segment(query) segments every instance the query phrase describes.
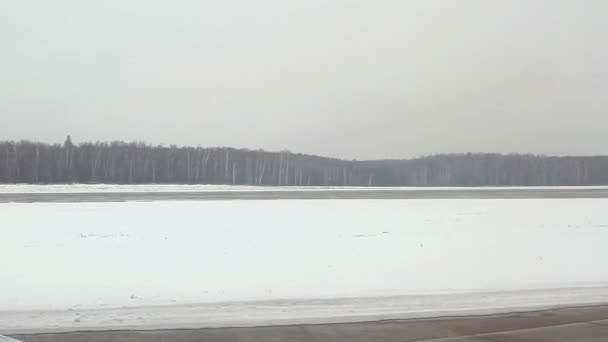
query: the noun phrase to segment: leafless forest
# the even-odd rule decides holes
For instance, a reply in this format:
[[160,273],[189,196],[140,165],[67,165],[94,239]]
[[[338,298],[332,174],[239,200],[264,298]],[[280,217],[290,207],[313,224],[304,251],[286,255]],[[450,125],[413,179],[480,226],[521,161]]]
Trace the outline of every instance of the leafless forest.
[[608,185],[608,156],[574,156],[562,157],[514,154],[444,154],[404,160],[377,160],[371,161],[345,160],[293,153],[287,151],[271,152],[223,147],[207,148],[197,147],[153,146],[142,143],[104,142],[73,144],[69,136],[63,144],[49,144],[26,141],[13,142],[9,141],[0,142],[0,183],[107,183],[130,184],[162,183],[181,184],[213,184],[325,186],[541,186],[564,185]]

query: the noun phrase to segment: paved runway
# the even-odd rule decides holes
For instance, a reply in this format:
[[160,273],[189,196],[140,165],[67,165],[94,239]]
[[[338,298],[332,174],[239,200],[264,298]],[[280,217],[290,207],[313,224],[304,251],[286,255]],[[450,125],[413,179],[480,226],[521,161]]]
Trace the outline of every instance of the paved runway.
[[565,308],[541,311],[482,316],[408,320],[400,320],[359,323],[281,326],[242,328],[187,329],[173,330],[139,331],[98,331],[46,334],[25,334],[12,336],[25,342],[191,342],[199,341],[220,342],[240,342],[295,341],[306,342],[313,341],[360,342],[378,341],[391,342],[421,341],[446,342],[528,341],[543,342],[608,342],[608,306],[595,306],[593,307]]
[[0,203],[69,202],[109,202],[170,200],[174,201],[195,200],[250,200],[331,199],[509,199],[532,198],[608,198],[608,188],[571,189],[563,188],[542,188],[536,189],[530,188],[520,189],[487,189],[473,188],[469,190],[465,189],[429,189],[415,190],[410,189],[404,190],[393,189],[387,190],[316,190],[250,191],[212,191],[190,192],[101,192],[79,193],[0,193]]

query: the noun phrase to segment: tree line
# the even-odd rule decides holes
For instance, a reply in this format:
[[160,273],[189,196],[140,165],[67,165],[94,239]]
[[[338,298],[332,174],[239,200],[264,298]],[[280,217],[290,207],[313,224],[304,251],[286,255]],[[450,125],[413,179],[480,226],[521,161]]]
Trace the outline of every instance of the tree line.
[[287,151],[273,152],[223,147],[206,148],[198,147],[154,146],[139,142],[86,142],[75,145],[69,136],[62,145],[27,141],[0,141],[0,183],[36,183],[43,184],[66,183],[161,184],[222,184],[288,186],[545,186],[608,185],[608,156],[567,156],[563,157],[523,154],[444,154],[404,160],[378,160],[370,161],[346,160],[293,153]]

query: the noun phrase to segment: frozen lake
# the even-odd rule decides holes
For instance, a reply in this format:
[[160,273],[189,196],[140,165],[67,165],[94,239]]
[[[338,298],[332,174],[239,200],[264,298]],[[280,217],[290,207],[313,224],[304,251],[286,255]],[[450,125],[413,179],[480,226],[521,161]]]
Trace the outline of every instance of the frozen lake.
[[[485,199],[397,200],[171,201],[113,203],[0,203],[0,327],[10,321],[6,312],[18,310],[89,310],[141,306],[269,301],[322,299],[415,296],[426,299],[425,305],[400,302],[399,310],[459,310],[530,305],[554,305],[607,300],[608,268],[608,199],[525,199],[513,200]],[[484,295],[484,301],[474,294],[497,291],[532,291],[535,296],[516,298]],[[454,305],[445,307],[446,300],[426,296],[453,294]],[[241,306],[230,313],[235,317],[250,315]],[[376,315],[396,311],[384,302],[385,311],[372,310]],[[562,289],[584,289],[578,298],[575,292]],[[289,317],[288,306],[280,314]],[[536,290],[555,289],[544,294]],[[333,316],[346,314],[338,310]]]

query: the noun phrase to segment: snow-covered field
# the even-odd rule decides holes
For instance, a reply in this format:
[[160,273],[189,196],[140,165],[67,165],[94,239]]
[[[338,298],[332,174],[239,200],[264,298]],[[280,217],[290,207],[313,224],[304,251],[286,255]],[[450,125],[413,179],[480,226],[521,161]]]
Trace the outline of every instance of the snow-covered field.
[[470,190],[496,190],[509,189],[513,190],[534,189],[569,189],[573,190],[596,189],[608,189],[608,186],[575,186],[553,187],[342,187],[320,186],[301,187],[295,186],[255,186],[233,185],[198,185],[164,184],[128,185],[112,184],[57,184],[47,185],[25,184],[0,184],[0,193],[88,193],[111,192],[183,192],[228,191],[343,191],[358,191],[367,190],[371,191],[380,190],[453,190],[457,191]]
[[359,317],[409,317],[507,310],[514,308],[608,302],[608,199],[557,199],[467,200],[366,200],[214,201],[99,203],[0,203],[0,331],[121,328],[132,327],[241,325],[286,322],[347,321]]

